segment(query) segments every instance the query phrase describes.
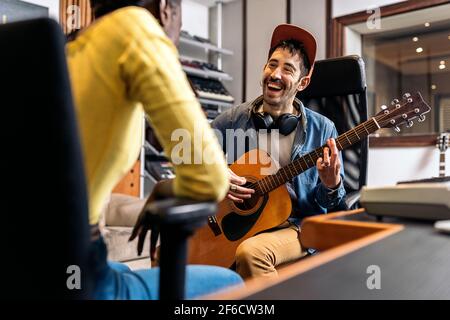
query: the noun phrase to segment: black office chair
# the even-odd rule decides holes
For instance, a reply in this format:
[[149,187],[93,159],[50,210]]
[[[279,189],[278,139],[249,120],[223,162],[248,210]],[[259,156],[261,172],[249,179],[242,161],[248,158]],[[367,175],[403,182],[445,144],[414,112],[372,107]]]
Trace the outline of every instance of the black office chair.
[[195,230],[207,222],[207,217],[214,215],[217,209],[216,203],[212,202],[197,202],[192,200],[182,199],[169,199],[155,202],[143,208],[150,212],[147,222],[154,226],[151,234],[153,237],[152,241],[156,245],[157,235],[156,231],[160,232],[161,249],[160,254],[160,277],[159,296],[161,300],[180,300],[185,298],[185,282],[188,238],[193,234]]
[[[368,116],[366,90],[366,80],[363,60],[356,55],[316,61],[310,85],[303,91],[299,92],[297,96],[307,107],[324,115],[335,123],[338,133],[341,134],[353,128],[360,123],[366,121]],[[357,208],[359,204],[359,189],[366,184],[368,159],[368,137],[342,152],[345,175],[344,185],[347,192],[346,202],[328,211],[334,211]]]
[[[2,284],[2,295],[9,299],[89,299],[92,286],[88,264],[89,242],[88,205],[81,150],[77,130],[64,49],[65,40],[58,24],[51,19],[39,19],[8,24],[0,26],[0,75],[2,82],[0,89],[2,120],[0,128],[2,153],[1,161],[3,190],[1,194],[2,210],[1,234],[2,256],[1,272]],[[79,270],[81,288],[70,290],[66,283],[77,286],[77,278],[69,279],[71,275],[77,276],[78,272],[69,266],[76,266]]]
[[[2,116],[1,135],[3,180],[1,233],[2,255],[1,273],[3,298],[14,299],[90,299],[94,283],[89,264],[89,247],[90,239],[88,219],[88,204],[82,156],[64,50],[65,40],[59,25],[51,19],[38,19],[0,26],[0,75],[3,79],[0,91]],[[147,209],[154,214],[149,218],[161,231],[161,244],[160,299],[184,299],[187,237],[211,215],[216,211],[216,204],[176,199],[169,199],[151,204]],[[72,286],[77,282],[70,278],[76,271],[69,266],[76,266],[81,272],[81,289],[67,287],[68,279]]]

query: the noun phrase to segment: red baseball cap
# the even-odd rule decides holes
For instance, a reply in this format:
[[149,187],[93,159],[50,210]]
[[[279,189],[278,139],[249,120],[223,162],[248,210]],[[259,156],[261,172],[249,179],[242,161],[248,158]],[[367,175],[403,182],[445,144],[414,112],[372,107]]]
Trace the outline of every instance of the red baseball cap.
[[288,40],[293,39],[298,41],[302,43],[305,49],[309,61],[311,66],[310,70],[309,75],[311,75],[314,65],[316,54],[317,46],[316,41],[314,37],[311,33],[306,30],[294,25],[290,24],[280,24],[273,31],[271,43],[270,47],[271,49],[284,40]]

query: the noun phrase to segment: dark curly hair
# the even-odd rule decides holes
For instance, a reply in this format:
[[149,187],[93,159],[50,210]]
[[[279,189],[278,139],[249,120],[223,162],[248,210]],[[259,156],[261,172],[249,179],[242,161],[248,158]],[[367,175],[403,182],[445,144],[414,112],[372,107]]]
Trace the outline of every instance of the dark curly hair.
[[[98,18],[120,8],[128,6],[144,6],[148,7],[155,6],[159,5],[160,0],[90,0],[92,11],[95,18]],[[172,7],[178,6],[181,4],[181,0],[167,0],[167,4]]]

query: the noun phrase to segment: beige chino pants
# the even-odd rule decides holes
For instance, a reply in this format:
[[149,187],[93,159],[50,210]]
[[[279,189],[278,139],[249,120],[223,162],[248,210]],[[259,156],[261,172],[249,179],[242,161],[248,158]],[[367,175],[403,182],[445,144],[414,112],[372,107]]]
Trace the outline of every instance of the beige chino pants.
[[236,251],[236,270],[244,279],[252,277],[273,277],[278,275],[276,267],[286,263],[294,261],[306,255],[306,251],[302,249],[300,241],[300,233],[298,227],[291,223],[287,222],[279,227],[256,235],[246,240],[240,244]]

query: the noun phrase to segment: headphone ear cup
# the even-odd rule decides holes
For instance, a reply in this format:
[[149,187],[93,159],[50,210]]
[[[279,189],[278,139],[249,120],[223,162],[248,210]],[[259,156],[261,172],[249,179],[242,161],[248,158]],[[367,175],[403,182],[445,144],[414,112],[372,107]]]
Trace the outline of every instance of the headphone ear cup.
[[279,130],[280,133],[285,136],[288,135],[294,131],[298,124],[299,118],[300,117],[292,114],[283,114],[277,119],[276,126]]
[[266,113],[260,114],[262,113],[253,113],[253,116],[252,116],[254,124],[257,130],[263,129],[267,129],[265,130],[271,129],[271,128],[273,124],[273,119],[270,114]]

